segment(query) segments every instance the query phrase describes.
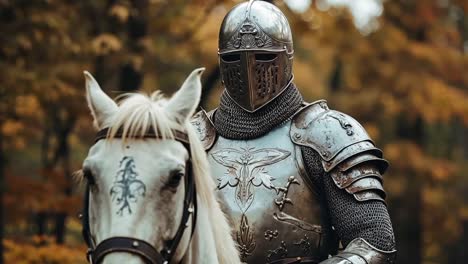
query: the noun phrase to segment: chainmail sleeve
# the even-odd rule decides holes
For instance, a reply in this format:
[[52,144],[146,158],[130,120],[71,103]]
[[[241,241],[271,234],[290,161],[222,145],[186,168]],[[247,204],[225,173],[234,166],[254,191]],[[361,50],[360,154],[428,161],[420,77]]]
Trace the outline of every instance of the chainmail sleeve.
[[[312,178],[312,180],[317,186],[321,186],[319,192],[323,199],[325,209],[328,210],[329,219],[344,247],[345,247],[353,240],[357,238],[362,238],[378,249],[388,251],[395,249],[395,239],[389,215],[385,204],[381,201],[375,200],[371,200],[363,202],[358,201],[344,190],[337,187],[334,183],[331,176],[323,170],[320,162],[321,159],[318,153],[309,147],[302,147],[303,158],[307,169]],[[316,172],[321,171],[321,173]]]

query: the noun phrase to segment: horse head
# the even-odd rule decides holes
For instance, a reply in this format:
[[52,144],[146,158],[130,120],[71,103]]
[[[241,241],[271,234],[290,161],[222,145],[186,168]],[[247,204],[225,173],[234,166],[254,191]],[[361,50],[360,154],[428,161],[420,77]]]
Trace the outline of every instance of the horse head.
[[98,136],[83,164],[82,174],[87,186],[85,197],[85,211],[83,215],[83,233],[90,249],[89,258],[94,263],[188,263],[239,263],[234,242],[230,238],[230,229],[214,195],[214,183],[209,173],[206,156],[193,128],[189,121],[200,101],[201,91],[200,76],[205,68],[201,68],[193,71],[187,78],[180,89],[169,99],[165,99],[158,91],[149,96],[137,93],[126,95],[118,105],[103,92],[94,78],[85,71],[87,101],[93,117]]

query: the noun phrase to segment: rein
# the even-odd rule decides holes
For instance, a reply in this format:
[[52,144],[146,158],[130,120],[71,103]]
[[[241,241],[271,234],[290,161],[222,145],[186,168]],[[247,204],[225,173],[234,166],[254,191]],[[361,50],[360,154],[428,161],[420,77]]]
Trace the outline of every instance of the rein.
[[[97,264],[101,262],[107,254],[114,252],[124,252],[140,256],[147,264],[166,264],[170,263],[183,236],[185,230],[189,225],[189,219],[192,215],[192,226],[191,235],[192,237],[195,229],[197,214],[197,210],[196,191],[192,167],[191,158],[186,162],[184,182],[185,186],[185,193],[183,205],[183,213],[181,222],[174,237],[170,240],[164,241],[163,249],[159,251],[149,243],[140,239],[129,237],[111,237],[104,240],[96,245],[91,234],[89,220],[89,205],[90,187],[87,182],[84,198],[84,205],[83,212],[81,216],[82,224],[82,235],[88,247],[87,255],[87,259],[90,264]],[[182,143],[188,151],[190,156],[190,144],[187,134],[178,130],[173,130],[174,139]],[[95,143],[102,139],[106,139],[110,128],[104,128],[98,132],[95,139]],[[152,130],[149,130],[142,138],[163,139],[158,135]],[[123,137],[121,129],[113,136],[118,139]]]

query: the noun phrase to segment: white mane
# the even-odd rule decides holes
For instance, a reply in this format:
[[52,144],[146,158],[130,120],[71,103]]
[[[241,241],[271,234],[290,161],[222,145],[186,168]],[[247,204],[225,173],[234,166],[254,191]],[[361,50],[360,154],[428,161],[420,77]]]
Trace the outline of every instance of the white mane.
[[[209,213],[210,222],[213,229],[214,237],[219,263],[232,263],[234,259],[238,259],[237,252],[232,252],[231,248],[235,248],[234,242],[230,239],[226,239],[224,236],[226,232],[230,234],[230,228],[226,221],[219,221],[225,219],[223,214],[219,207],[214,191],[216,186],[211,176],[209,165],[204,149],[193,127],[188,119],[182,121],[179,116],[174,113],[167,112],[165,106],[168,101],[157,91],[149,96],[141,93],[126,94],[121,102],[117,112],[112,119],[108,137],[113,138],[119,129],[122,129],[122,138],[124,142],[130,138],[141,137],[151,128],[160,136],[165,139],[169,139],[173,138],[172,129],[178,129],[186,132],[190,142],[191,150],[192,164],[197,192],[198,202],[205,205]],[[179,124],[183,122],[183,127]],[[231,251],[233,255],[228,255]]]

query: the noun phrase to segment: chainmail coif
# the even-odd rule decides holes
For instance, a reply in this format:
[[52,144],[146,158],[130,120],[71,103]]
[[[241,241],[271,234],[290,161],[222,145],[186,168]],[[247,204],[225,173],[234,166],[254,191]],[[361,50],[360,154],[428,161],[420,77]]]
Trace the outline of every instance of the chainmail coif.
[[231,139],[251,139],[259,137],[267,133],[280,124],[290,118],[302,105],[303,99],[300,93],[294,84],[292,84],[276,98],[260,109],[252,113],[246,111],[239,106],[227,95],[226,91],[222,94],[219,107],[216,111],[214,117],[214,125],[220,136]]
[[389,251],[396,249],[395,240],[390,218],[385,204],[380,201],[373,201],[359,202],[355,200],[353,196],[338,188],[334,183],[331,176],[323,170],[319,154],[313,149],[306,147],[302,147],[302,151],[307,170],[312,177],[312,181],[319,186],[321,186],[320,191],[321,196],[325,199],[326,207],[328,208],[331,223],[334,227],[344,246],[356,238],[362,238],[378,249]]

